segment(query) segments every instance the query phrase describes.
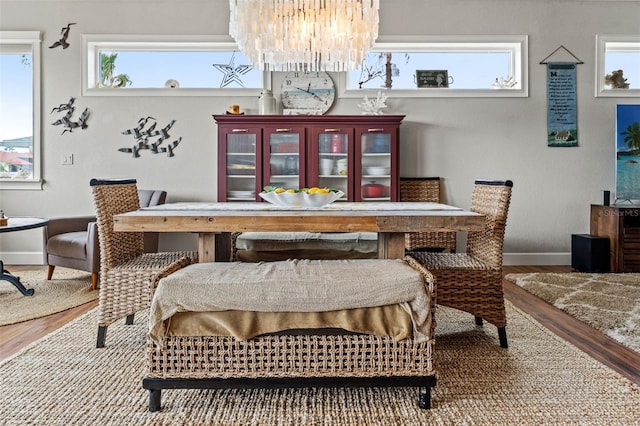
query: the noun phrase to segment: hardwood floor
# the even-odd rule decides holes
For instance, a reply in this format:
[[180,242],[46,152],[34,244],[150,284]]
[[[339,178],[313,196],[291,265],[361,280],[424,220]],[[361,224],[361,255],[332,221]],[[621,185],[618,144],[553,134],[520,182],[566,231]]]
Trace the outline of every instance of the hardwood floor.
[[[0,360],[5,359],[36,340],[48,334],[97,306],[98,300],[52,315],[32,320],[10,325],[0,326]],[[43,277],[47,271],[47,266],[5,265],[5,267],[13,273],[18,273],[25,270],[43,270]]]
[[[534,296],[505,279],[504,283],[505,297],[518,308],[527,313],[551,331],[599,361],[628,378],[640,386],[640,355],[554,307],[550,304]],[[84,305],[53,315],[21,323],[0,327],[0,360],[7,358],[32,342],[42,337],[97,306],[97,300]],[[556,272],[571,272],[570,266],[506,266],[503,273]],[[21,266],[8,267],[13,271],[42,269],[44,274],[45,266]]]
[[[597,330],[590,327],[580,321],[558,309],[549,303],[536,297],[509,281],[503,279],[503,286],[505,294],[505,298],[518,308],[530,315],[548,329],[557,335],[604,364],[628,378],[633,382],[640,385],[640,354],[631,350]],[[520,266],[518,267],[504,267],[504,273],[557,272],[571,272],[570,266],[554,267]]]

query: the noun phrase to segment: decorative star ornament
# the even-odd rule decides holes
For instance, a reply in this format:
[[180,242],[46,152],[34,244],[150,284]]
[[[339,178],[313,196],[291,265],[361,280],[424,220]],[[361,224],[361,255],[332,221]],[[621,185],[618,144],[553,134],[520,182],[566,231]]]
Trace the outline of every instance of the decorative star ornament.
[[241,77],[252,69],[252,65],[235,65],[235,51],[230,60],[229,64],[213,64],[214,69],[215,68],[224,74],[221,83],[220,87],[222,88],[226,87],[232,83],[235,82],[242,87],[245,87]]

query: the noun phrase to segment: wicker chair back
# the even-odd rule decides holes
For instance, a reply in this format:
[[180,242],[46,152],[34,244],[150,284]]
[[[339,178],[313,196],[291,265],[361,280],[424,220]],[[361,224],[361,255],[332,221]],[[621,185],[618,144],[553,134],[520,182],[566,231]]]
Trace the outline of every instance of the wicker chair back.
[[[440,177],[425,177],[423,178],[400,178],[400,201],[407,202],[441,202],[440,192],[441,190],[441,181]],[[405,249],[409,251],[416,250],[433,249],[448,250],[452,252],[456,250],[456,232],[415,232],[405,234]]]
[[124,263],[144,253],[143,233],[119,232],[113,232],[113,216],[122,213],[138,210],[140,205],[136,181],[132,180],[92,180],[90,184],[92,188],[96,213],[100,246],[101,264],[101,274],[105,273],[105,269]]
[[498,269],[502,269],[504,237],[513,184],[511,181],[483,181],[477,180],[475,184],[473,193],[471,210],[485,215],[487,219],[483,231],[469,232],[467,243],[467,254],[483,261]]

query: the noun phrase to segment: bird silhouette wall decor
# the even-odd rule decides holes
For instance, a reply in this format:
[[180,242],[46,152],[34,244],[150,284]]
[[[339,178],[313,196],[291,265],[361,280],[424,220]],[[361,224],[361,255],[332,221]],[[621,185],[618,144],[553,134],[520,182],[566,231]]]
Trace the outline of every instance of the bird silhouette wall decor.
[[83,130],[88,127],[87,122],[90,114],[87,107],[80,115],[76,121],[72,120],[72,116],[75,110],[74,104],[75,98],[71,97],[68,103],[59,105],[51,110],[50,114],[56,112],[60,113],[65,112],[64,116],[52,123],[52,125],[63,125],[64,129],[61,134],[65,134],[67,132],[72,132],[74,129],[79,128]]
[[148,150],[153,154],[166,153],[168,157],[173,157],[175,148],[181,143],[182,136],[169,143],[164,142],[171,138],[169,131],[177,120],[172,120],[163,128],[157,129],[157,122],[154,117],[148,116],[139,119],[136,127],[122,131],[122,135],[132,135],[136,142],[130,147],[119,148],[118,151],[126,153],[131,153],[134,158],[140,157],[140,151]]
[[69,24],[61,29],[61,38],[57,41],[52,44],[49,48],[55,48],[61,46],[62,46],[63,49],[67,49],[70,45],[67,41],[68,35],[69,37],[70,27],[71,25],[75,25],[77,23],[69,23]]

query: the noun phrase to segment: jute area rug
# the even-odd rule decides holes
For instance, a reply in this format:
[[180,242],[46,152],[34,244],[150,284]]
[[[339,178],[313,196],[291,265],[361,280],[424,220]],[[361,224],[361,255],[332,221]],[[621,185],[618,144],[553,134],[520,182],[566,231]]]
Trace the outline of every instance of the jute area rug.
[[91,290],[91,279],[89,273],[63,268],[56,268],[51,281],[46,280],[46,270],[32,271],[19,271],[12,274],[19,277],[24,286],[36,290],[32,296],[23,296],[14,285],[7,281],[0,280],[0,326],[21,322],[57,313],[83,304],[98,298],[98,290]]
[[163,390],[161,412],[148,413],[148,395],[141,385],[145,369],[145,346],[146,318],[141,312],[132,326],[125,326],[123,320],[109,327],[107,348],[95,349],[96,309],[0,363],[0,422],[9,425],[37,424],[130,425],[505,425],[638,425],[640,420],[640,387],[599,363],[545,329],[530,317],[507,304],[509,349],[499,348],[495,326],[475,327],[472,315],[444,308],[439,309],[436,357],[438,364],[438,383],[433,392],[433,408],[426,411],[417,407],[417,388],[366,388],[251,390]]
[[633,350],[640,353],[640,273],[612,274],[568,273],[529,273],[527,274],[508,274],[505,278],[555,306]]

